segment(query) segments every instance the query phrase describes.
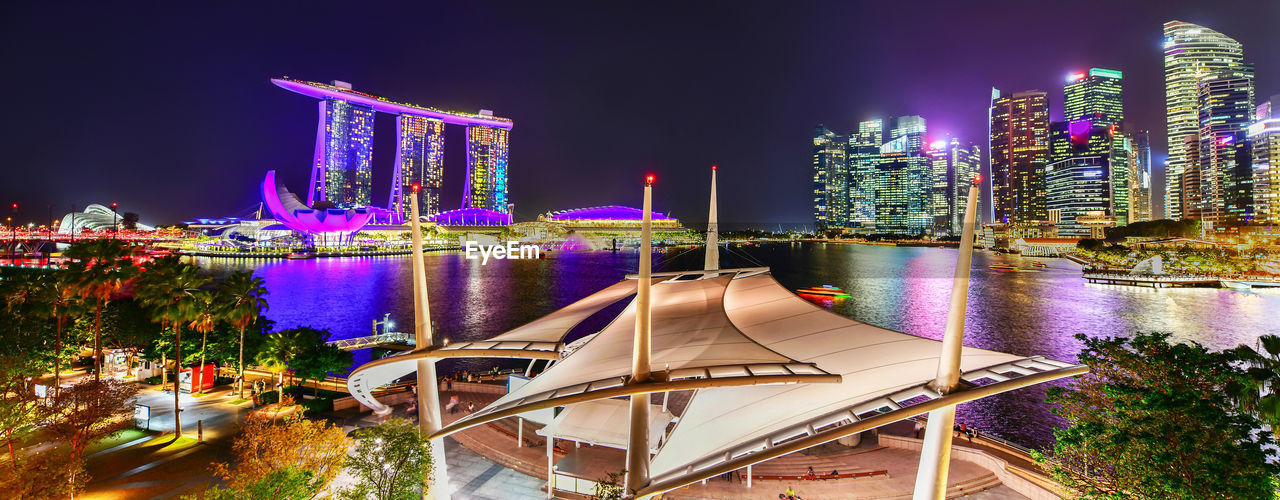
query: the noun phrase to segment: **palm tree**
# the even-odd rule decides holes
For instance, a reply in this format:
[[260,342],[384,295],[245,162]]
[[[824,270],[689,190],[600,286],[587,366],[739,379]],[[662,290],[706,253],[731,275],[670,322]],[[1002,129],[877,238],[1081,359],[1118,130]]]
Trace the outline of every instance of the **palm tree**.
[[[174,331],[175,363],[180,372],[183,363],[181,349],[181,332],[183,323],[194,321],[199,311],[201,287],[209,282],[210,278],[198,274],[198,268],[189,264],[182,263],[176,255],[157,259],[147,266],[136,283],[136,297],[154,312],[153,320],[161,323],[163,327],[172,326]],[[180,407],[179,398],[180,392],[179,377],[175,377],[173,382],[175,425],[175,440],[181,436]]]
[[1257,340],[1258,350],[1242,345],[1233,351],[1236,357],[1248,366],[1246,373],[1247,383],[1232,391],[1242,410],[1252,414],[1275,429],[1280,427],[1280,394],[1276,394],[1280,386],[1280,336],[1272,335],[1264,335]]
[[220,290],[226,317],[231,324],[239,329],[239,361],[237,390],[240,398],[244,399],[244,332],[247,327],[255,322],[268,307],[267,301],[263,298],[267,293],[264,281],[248,272],[234,272],[224,282]]
[[193,386],[193,391],[203,394],[204,382],[203,378],[206,361],[207,334],[214,329],[218,321],[222,319],[223,310],[217,306],[215,301],[216,297],[213,293],[200,289],[195,296],[196,308],[190,322],[189,326],[192,330],[202,334],[200,353],[200,361],[198,365],[201,374],[200,385],[198,392]]
[[137,270],[130,258],[130,252],[127,246],[118,240],[106,239],[98,239],[79,243],[71,247],[63,254],[74,262],[68,268],[72,292],[80,298],[94,303],[95,308],[94,325],[94,372],[95,382],[100,380],[102,359],[101,336],[101,320],[102,312],[108,301],[136,274]]
[[49,275],[27,275],[23,274],[10,282],[10,287],[5,295],[8,310],[12,313],[23,306],[33,313],[45,317],[55,318],[56,332],[53,356],[54,381],[53,385],[55,394],[60,386],[60,365],[62,354],[62,335],[65,319],[71,314],[71,310],[76,303],[67,274]]
[[285,330],[268,335],[256,358],[257,363],[278,375],[277,385],[283,385],[283,373],[295,356],[298,342],[294,339],[298,334],[293,330]]

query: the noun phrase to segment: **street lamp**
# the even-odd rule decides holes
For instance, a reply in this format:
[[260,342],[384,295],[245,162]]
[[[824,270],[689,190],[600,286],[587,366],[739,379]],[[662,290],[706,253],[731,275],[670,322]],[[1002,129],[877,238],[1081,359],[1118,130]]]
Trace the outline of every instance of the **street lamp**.
[[119,228],[117,220],[118,212],[117,208],[119,203],[112,201],[111,206],[113,214],[113,239],[118,239],[118,232]]

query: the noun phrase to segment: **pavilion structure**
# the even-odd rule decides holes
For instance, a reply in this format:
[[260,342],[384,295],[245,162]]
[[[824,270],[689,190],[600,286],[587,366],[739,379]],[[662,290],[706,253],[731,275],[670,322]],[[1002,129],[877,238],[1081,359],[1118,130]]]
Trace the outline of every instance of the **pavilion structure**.
[[[430,431],[432,440],[485,423],[546,408],[566,407],[555,426],[580,441],[621,444],[625,432],[627,498],[646,498],[725,473],[925,413],[931,413],[914,498],[944,498],[955,404],[1086,372],[1086,367],[1036,356],[1025,356],[962,346],[963,323],[976,208],[976,187],[971,190],[946,332],[941,342],[858,322],[810,304],[779,284],[765,267],[720,269],[715,244],[708,245],[704,269],[654,273],[649,266],[651,176],[646,182],[640,272],[536,320],[484,341],[420,344],[411,352],[374,361],[357,368],[347,380],[354,398],[378,412],[390,411],[372,396],[372,390],[421,367],[423,361],[455,357],[492,357],[554,360],[544,372],[472,414]],[[574,341],[568,350],[565,336],[580,322],[620,300],[628,304],[603,330]],[[649,394],[692,391],[685,407],[674,423],[649,403]],[[708,242],[715,241],[714,171]],[[438,414],[438,399],[419,402],[424,414]]]

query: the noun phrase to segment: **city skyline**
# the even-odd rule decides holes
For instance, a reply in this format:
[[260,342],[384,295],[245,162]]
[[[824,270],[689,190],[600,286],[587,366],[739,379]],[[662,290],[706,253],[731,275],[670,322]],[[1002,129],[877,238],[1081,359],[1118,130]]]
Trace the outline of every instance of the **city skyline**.
[[[284,98],[264,78],[284,74],[317,80],[338,79],[400,99],[474,111],[489,106],[529,126],[513,139],[511,184],[519,221],[569,206],[636,204],[624,181],[651,170],[662,180],[679,180],[686,169],[717,163],[729,173],[721,203],[743,223],[804,223],[810,219],[804,199],[809,176],[801,160],[810,146],[802,131],[816,123],[851,131],[859,121],[896,114],[927,116],[931,129],[980,145],[985,131],[986,89],[1040,89],[1050,94],[1051,120],[1059,120],[1058,89],[1066,75],[1092,67],[1113,68],[1126,74],[1126,120],[1150,132],[1157,168],[1165,148],[1161,24],[1176,19],[1206,26],[1243,43],[1245,60],[1256,65],[1257,100],[1280,92],[1279,45],[1263,21],[1276,18],[1275,5],[1247,3],[1166,6],[1156,3],[1121,6],[1093,24],[1106,41],[1045,39],[1040,23],[1080,21],[1090,9],[1007,14],[1028,21],[1008,34],[1026,41],[1003,55],[985,42],[959,42],[961,33],[990,26],[982,17],[1001,6],[968,9],[941,5],[919,20],[920,40],[890,43],[878,41],[874,20],[892,14],[887,7],[854,6],[781,13],[762,8],[723,9],[692,7],[687,13],[690,25],[667,25],[668,17],[621,8],[569,15],[553,9],[539,15],[517,10],[494,14],[481,7],[456,7],[455,19],[492,19],[486,40],[465,43],[467,50],[416,65],[389,64],[409,52],[441,54],[441,48],[463,47],[454,25],[406,46],[406,34],[376,33],[364,44],[321,57],[306,50],[305,35],[327,12],[263,11],[260,19],[224,18],[208,13],[219,33],[181,22],[150,23],[148,11],[126,21],[139,33],[95,45],[82,43],[96,33],[92,7],[66,13],[39,6],[13,7],[5,58],[24,79],[7,81],[8,90],[34,96],[14,103],[14,112],[29,119],[6,123],[4,136],[22,145],[12,159],[19,165],[0,195],[23,204],[22,220],[44,220],[47,203],[60,215],[71,204],[120,202],[123,211],[139,212],[147,222],[170,223],[188,217],[233,215],[255,204],[255,182],[266,170],[279,169],[284,184],[302,186],[314,138],[306,103]],[[688,221],[702,218],[696,190],[677,182],[655,202]],[[56,16],[67,30],[38,57],[18,52],[22,42],[49,40],[53,33],[34,33],[25,28]],[[383,133],[373,143],[373,178],[389,180],[396,146],[394,134]],[[87,80],[120,104],[110,112],[66,113],[95,107],[68,87]],[[135,74],[126,81],[105,81],[92,77],[105,62]],[[462,187],[446,180],[441,206],[459,206]],[[807,34],[836,22],[846,29],[813,41]],[[745,124],[726,134],[705,134],[712,122]],[[371,197],[376,205],[387,199],[386,182],[374,181]],[[648,33],[665,26],[669,39],[649,45]],[[76,72],[49,63],[55,60],[83,60]],[[162,71],[143,67],[156,58],[174,63]],[[583,86],[584,77],[598,74],[598,90]],[[599,21],[587,26],[565,26],[588,16]],[[460,155],[462,143],[449,141],[445,150]],[[151,107],[142,103],[164,100],[178,105]],[[142,40],[167,39],[173,43],[140,45]],[[252,34],[226,40],[221,31]],[[543,56],[552,47],[565,52],[553,58]],[[750,185],[767,175],[767,188]],[[177,55],[203,54],[191,62]],[[73,190],[65,178],[82,181]],[[882,68],[868,77],[864,67]]]

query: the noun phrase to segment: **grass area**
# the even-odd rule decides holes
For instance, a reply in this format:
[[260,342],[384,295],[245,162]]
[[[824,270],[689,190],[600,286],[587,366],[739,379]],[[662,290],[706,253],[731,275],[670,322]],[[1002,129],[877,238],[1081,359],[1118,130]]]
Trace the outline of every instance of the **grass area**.
[[190,395],[194,398],[203,398],[212,395],[212,393],[210,392],[205,392],[201,393],[195,393]]
[[199,443],[195,438],[184,436],[174,442],[172,434],[162,434],[138,446],[146,448],[151,448],[151,452],[166,452],[177,451],[191,447]]
[[135,428],[131,428],[120,432],[113,436],[103,439],[92,444],[86,448],[86,454],[90,454],[138,439],[148,436],[153,436],[158,435],[158,431],[151,431]]
[[249,402],[249,401],[250,400],[237,398],[227,402],[227,404],[237,405],[242,404]]

